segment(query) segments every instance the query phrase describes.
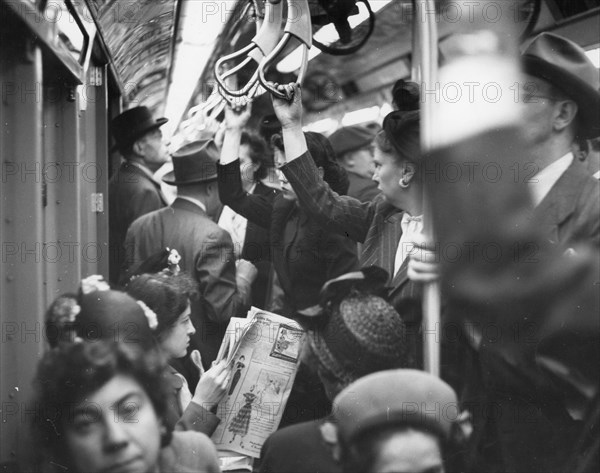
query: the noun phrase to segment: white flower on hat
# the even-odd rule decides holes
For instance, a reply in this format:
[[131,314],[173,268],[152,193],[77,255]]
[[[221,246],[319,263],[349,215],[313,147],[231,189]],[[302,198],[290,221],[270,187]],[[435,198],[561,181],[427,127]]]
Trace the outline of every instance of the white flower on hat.
[[70,307],[70,310],[68,316],[68,320],[69,322],[74,323],[77,315],[81,312],[81,307],[77,304],[75,304]]
[[142,301],[140,300],[136,300],[137,304],[141,307],[147,319],[148,323],[149,326],[151,330],[155,330],[157,328],[158,324],[158,319],[156,313]]
[[96,291],[102,292],[111,290],[109,284],[104,280],[102,275],[92,275],[81,280],[81,290],[83,294],[89,294]]
[[169,267],[168,268],[173,275],[177,275],[180,271],[179,262],[181,261],[181,257],[176,249],[170,249],[167,247],[167,251],[169,251],[169,255],[167,261]]

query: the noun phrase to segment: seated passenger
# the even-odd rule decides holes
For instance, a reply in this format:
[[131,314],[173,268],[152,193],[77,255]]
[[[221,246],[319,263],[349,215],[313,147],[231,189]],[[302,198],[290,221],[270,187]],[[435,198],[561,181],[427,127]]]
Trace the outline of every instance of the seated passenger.
[[172,432],[164,422],[167,398],[163,375],[165,366],[157,356],[133,350],[124,344],[79,342],[72,344],[64,344],[48,353],[40,362],[35,380],[36,394],[35,404],[41,414],[34,417],[33,427],[37,445],[43,452],[42,469],[52,468],[56,471],[95,473],[121,472],[138,473],[219,472],[216,448],[205,435],[197,432]]
[[349,385],[335,398],[333,416],[335,421],[330,427],[330,436],[345,473],[405,472],[418,473],[441,473],[453,471],[463,471],[461,457],[462,444],[471,430],[466,417],[460,414],[456,394],[452,388],[435,376],[417,370],[389,370],[368,375]]
[[[403,367],[408,365],[405,342],[405,327],[399,314],[381,298],[373,294],[380,292],[388,274],[378,268],[368,268],[362,271],[348,274],[327,283],[322,292],[322,309],[316,312],[310,311],[312,318],[304,320],[309,328],[304,349],[305,361],[317,372],[329,398],[333,399],[340,391],[358,378],[377,371]],[[341,472],[327,443],[328,418],[322,418],[280,429],[268,438],[262,449],[260,467],[260,472]]]
[[[151,327],[158,346],[166,357],[169,363],[186,356],[191,337],[196,331],[190,317],[190,299],[196,296],[196,286],[193,280],[184,273],[174,275],[166,272],[152,274],[143,274],[133,278],[126,288],[128,294],[144,303],[156,316],[155,326]],[[230,378],[230,372],[225,361],[220,362],[204,373],[199,352],[195,349],[190,356],[199,372],[199,381],[192,396],[186,378],[171,365],[167,371],[167,376],[171,390],[165,420],[170,425],[175,425],[176,430],[195,430],[211,435],[221,421],[216,415],[216,409],[226,392],[226,388]]]
[[[136,283],[131,290],[135,297],[143,296],[141,302],[122,292],[113,290],[99,277],[93,276],[82,281],[82,288],[78,297],[60,296],[51,306],[46,315],[46,333],[53,335],[49,340],[52,346],[56,346],[62,342],[106,340],[128,344],[150,354],[158,349],[168,359],[184,356],[189,342],[189,333],[194,330],[189,321],[189,293],[190,282],[184,277],[145,275],[134,279]],[[219,364],[204,373],[197,385],[194,396],[190,396],[187,386],[172,368],[164,374],[171,388],[167,393],[164,421],[169,428],[179,430],[194,430],[211,435],[221,420],[212,412],[225,393],[229,372],[224,364]],[[150,309],[149,303],[158,310]],[[151,298],[148,290],[154,291]],[[147,299],[149,304],[142,302]]]

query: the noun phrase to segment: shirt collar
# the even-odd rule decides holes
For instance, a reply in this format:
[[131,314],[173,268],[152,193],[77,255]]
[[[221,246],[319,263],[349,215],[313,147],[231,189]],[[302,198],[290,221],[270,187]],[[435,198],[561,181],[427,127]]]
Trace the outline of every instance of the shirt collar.
[[176,198],[188,201],[194,204],[199,207],[205,212],[206,212],[206,207],[204,204],[204,203],[197,199],[187,196],[179,196]]
[[422,215],[416,216],[412,216],[410,215],[406,212],[403,213],[401,224],[403,227],[408,226],[410,222],[422,223],[422,219],[423,217]]
[[572,152],[569,152],[536,174],[533,178],[528,181],[531,196],[533,200],[534,206],[539,205],[554,185],[573,162],[574,157]]

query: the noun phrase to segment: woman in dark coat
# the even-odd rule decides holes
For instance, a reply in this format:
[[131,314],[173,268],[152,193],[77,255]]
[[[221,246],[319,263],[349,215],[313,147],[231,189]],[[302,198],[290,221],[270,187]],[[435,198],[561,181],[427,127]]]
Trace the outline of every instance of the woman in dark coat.
[[[226,131],[218,169],[220,198],[223,203],[252,222],[269,229],[273,264],[284,293],[284,305],[276,311],[292,318],[301,310],[318,304],[319,290],[324,282],[357,268],[356,243],[345,236],[328,232],[299,207],[294,193],[282,174],[279,174],[282,189],[272,202],[263,196],[245,193],[242,189],[240,163],[237,158],[242,131],[250,115],[249,107],[240,112],[227,108],[226,113]],[[335,161],[334,153],[327,139],[318,133],[306,133],[306,138],[314,162],[327,185],[338,194],[345,194],[348,187],[348,179],[346,173]],[[282,138],[275,134],[271,141],[274,147],[276,162],[285,162]]]
[[[242,188],[238,155],[242,131],[250,116],[250,107],[240,111],[226,108],[226,131],[222,148],[220,163],[218,167],[219,193],[222,202],[250,221],[269,229],[273,265],[283,292],[283,306],[270,308],[275,312],[293,319],[302,310],[319,304],[319,291],[325,282],[357,268],[356,243],[345,236],[332,233],[323,228],[299,207],[295,194],[283,174],[279,173],[282,191],[271,201],[263,196],[245,193]],[[286,425],[314,418],[329,410],[330,404],[316,375],[309,373],[305,365],[301,365],[280,425]],[[313,161],[327,185],[338,194],[346,194],[349,184],[346,172],[336,163],[334,153],[328,140],[318,133],[305,133]],[[271,140],[274,147],[276,165],[285,162],[282,136],[275,134]]]

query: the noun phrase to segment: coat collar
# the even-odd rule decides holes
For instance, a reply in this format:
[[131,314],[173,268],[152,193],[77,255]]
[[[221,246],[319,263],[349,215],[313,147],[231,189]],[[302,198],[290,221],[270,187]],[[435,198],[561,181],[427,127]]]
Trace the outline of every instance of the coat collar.
[[194,213],[199,215],[208,216],[206,212],[202,208],[190,201],[179,197],[171,204],[172,208],[186,211]]

